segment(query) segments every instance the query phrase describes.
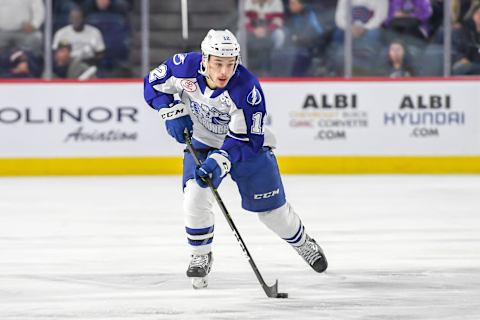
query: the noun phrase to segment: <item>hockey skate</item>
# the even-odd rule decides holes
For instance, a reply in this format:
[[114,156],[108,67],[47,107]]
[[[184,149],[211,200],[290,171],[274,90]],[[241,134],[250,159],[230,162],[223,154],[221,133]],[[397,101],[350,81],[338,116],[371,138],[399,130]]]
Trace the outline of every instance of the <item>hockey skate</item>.
[[321,247],[317,244],[315,240],[311,238],[306,234],[306,238],[304,244],[298,247],[293,247],[297,252],[316,272],[320,273],[326,270],[328,266],[328,263]]
[[191,278],[193,289],[199,289],[206,288],[208,285],[208,275],[210,271],[212,265],[213,259],[212,254],[210,251],[208,254],[198,255],[192,254],[190,263],[186,273],[187,277]]

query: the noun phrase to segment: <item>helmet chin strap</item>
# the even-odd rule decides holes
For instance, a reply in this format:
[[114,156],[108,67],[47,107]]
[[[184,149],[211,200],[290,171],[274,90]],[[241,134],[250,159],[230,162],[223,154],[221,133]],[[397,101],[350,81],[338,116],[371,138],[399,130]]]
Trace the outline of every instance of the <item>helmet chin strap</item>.
[[211,79],[209,75],[208,74],[208,55],[204,55],[202,52],[202,61],[200,61],[200,68],[198,69],[198,73],[199,73],[203,76],[208,79]]
[[208,74],[208,56],[205,57],[202,53],[202,59],[200,63],[199,73],[202,74],[205,78],[210,79],[211,79]]
[[210,80],[212,82],[214,82],[212,78],[209,76],[208,71],[208,62],[204,64],[204,61],[208,61],[208,58],[204,59],[202,57],[202,60],[200,64],[200,67],[198,72],[204,76],[206,80],[208,88],[209,87],[211,87],[208,84],[208,80]]

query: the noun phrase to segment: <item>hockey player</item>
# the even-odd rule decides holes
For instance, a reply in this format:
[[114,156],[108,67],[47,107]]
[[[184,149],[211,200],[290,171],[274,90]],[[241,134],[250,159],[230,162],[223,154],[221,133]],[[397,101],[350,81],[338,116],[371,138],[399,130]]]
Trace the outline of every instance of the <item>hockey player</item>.
[[165,121],[167,132],[179,143],[185,143],[184,130],[191,131],[193,144],[203,165],[197,167],[191,154],[186,150],[184,154],[183,167],[184,215],[186,234],[191,251],[191,260],[187,270],[187,277],[191,277],[194,288],[206,287],[208,274],[213,260],[211,247],[214,233],[213,195],[202,178],[209,176],[216,189],[228,172],[237,184],[243,209],[257,214],[261,222],[292,246],[317,273],[327,269],[327,261],[321,248],[306,232],[300,218],[286,199],[276,159],[272,150],[275,146],[275,140],[270,131],[263,126],[266,113],[266,101],[258,80],[241,64],[240,47],[234,35],[228,30],[210,30],[201,44],[201,53],[193,52],[174,55],[149,73],[144,80],[144,97],[149,106],[157,110]]

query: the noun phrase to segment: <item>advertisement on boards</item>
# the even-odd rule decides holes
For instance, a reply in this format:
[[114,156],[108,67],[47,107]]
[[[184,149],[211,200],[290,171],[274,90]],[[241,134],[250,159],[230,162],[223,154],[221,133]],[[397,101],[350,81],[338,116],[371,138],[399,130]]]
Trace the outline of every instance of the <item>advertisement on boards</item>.
[[[275,134],[278,142],[276,153],[281,156],[435,156],[480,155],[480,93],[478,81],[444,81],[294,81],[267,81],[262,83],[267,105],[268,116],[265,122]],[[164,125],[157,112],[147,106],[143,99],[143,88],[140,82],[111,83],[1,83],[0,88],[0,158],[77,157],[148,157],[181,156],[184,146],[177,143],[165,131]]]
[[156,111],[150,108],[143,100],[143,86],[139,83],[47,83],[43,84],[0,84],[0,137],[0,157],[55,157],[136,156],[165,156],[181,154],[181,146],[175,144],[165,131],[163,122]]
[[271,130],[276,133],[279,153],[291,155],[426,155],[480,155],[480,111],[477,107],[480,103],[480,90],[477,82],[460,81],[404,82],[344,82],[340,82],[295,83],[277,82],[263,84],[269,109]]

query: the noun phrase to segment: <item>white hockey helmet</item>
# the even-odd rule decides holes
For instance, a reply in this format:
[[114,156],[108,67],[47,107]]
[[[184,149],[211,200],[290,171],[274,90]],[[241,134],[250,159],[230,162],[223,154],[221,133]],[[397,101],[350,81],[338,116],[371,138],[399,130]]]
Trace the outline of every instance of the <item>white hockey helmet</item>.
[[207,65],[210,55],[221,57],[236,57],[236,61],[234,71],[235,72],[237,67],[240,62],[240,46],[235,36],[232,32],[227,29],[223,30],[215,30],[211,29],[207,34],[201,44],[202,58],[203,62],[200,68],[200,73],[207,77]]

